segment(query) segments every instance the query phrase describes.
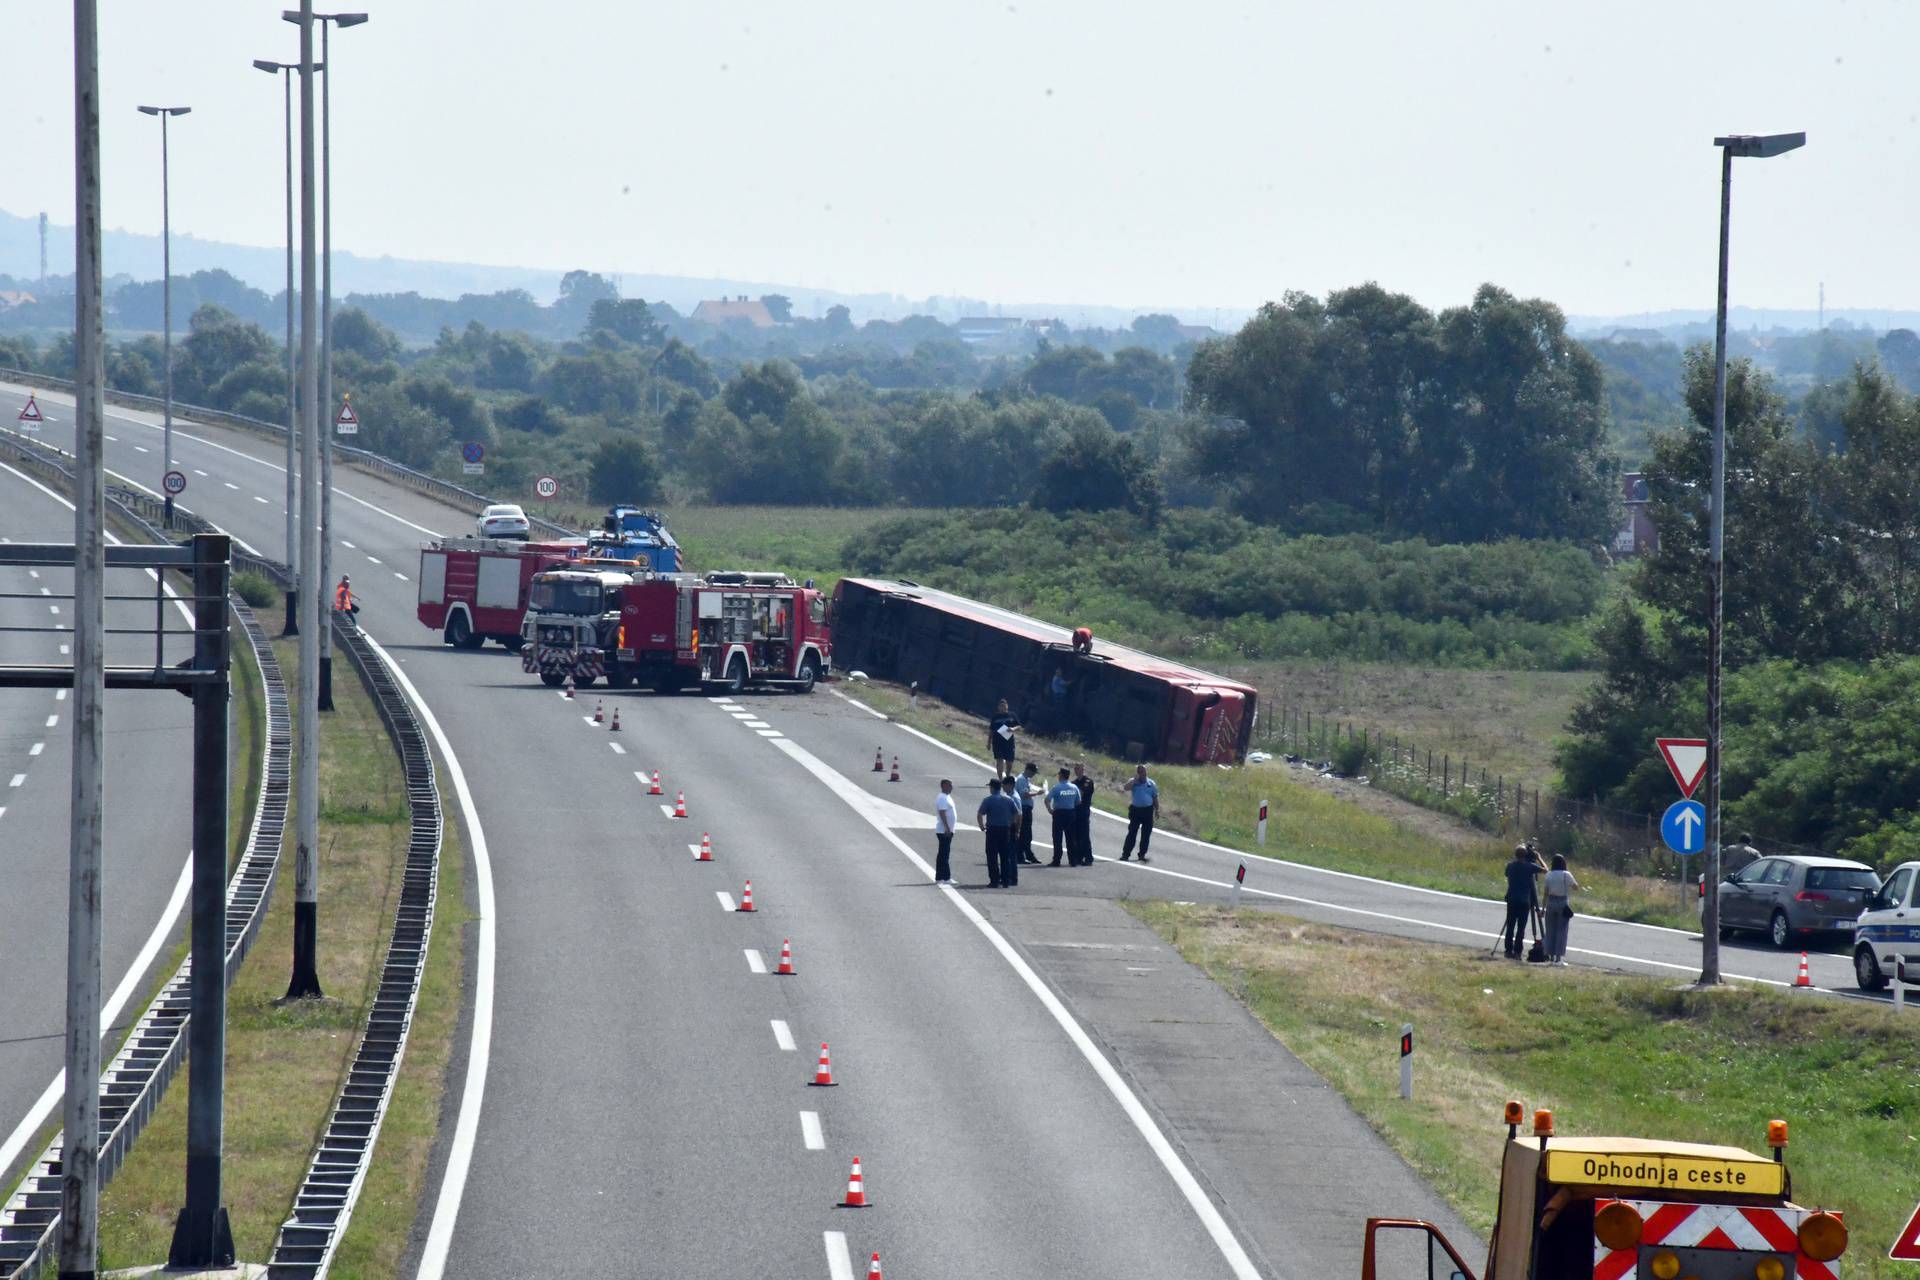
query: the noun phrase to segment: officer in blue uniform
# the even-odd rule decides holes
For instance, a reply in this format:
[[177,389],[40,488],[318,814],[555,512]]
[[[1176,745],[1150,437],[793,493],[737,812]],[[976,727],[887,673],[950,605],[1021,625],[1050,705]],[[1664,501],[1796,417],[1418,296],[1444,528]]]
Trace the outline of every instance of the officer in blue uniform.
[[1012,795],[1003,793],[1000,778],[990,780],[990,792],[982,801],[977,812],[977,820],[986,837],[986,850],[990,887],[1015,887],[1017,883],[1019,860],[1013,841],[1019,825],[1019,803]]
[[1050,867],[1061,867],[1064,852],[1077,866],[1077,810],[1081,800],[1081,791],[1069,779],[1069,770],[1063,767],[1058,772],[1058,780],[1046,793],[1042,801],[1051,817],[1051,833],[1053,856]]
[[1121,861],[1129,860],[1135,845],[1136,833],[1139,838],[1139,862],[1148,862],[1148,846],[1158,811],[1158,785],[1148,777],[1144,763],[1136,767],[1136,773],[1129,786],[1128,830],[1124,839]]

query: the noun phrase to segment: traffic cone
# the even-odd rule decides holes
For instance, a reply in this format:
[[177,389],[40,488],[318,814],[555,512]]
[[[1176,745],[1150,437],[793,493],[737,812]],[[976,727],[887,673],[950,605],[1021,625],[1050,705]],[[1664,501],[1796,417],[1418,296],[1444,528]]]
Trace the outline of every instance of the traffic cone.
[[649,795],[664,795],[660,782],[660,776],[657,769],[652,772],[651,781],[648,792]]
[[753,913],[756,909],[753,903],[751,881],[747,880],[744,885],[742,900],[736,911],[740,913]]
[[876,747],[876,757],[873,766],[872,771],[877,772],[885,772],[885,766],[883,756],[881,749]]
[[620,732],[619,710],[617,705],[613,712],[609,732]]
[[776,971],[776,976],[796,976],[796,971],[793,963],[790,939],[785,939],[783,943],[781,955]]
[[832,1077],[827,1043],[822,1042],[817,1066],[815,1079],[811,1083],[811,1087],[836,1087],[836,1082]]
[[695,860],[703,862],[709,862],[713,861],[710,838],[708,834],[703,832],[700,848]]
[[882,1280],[882,1273],[880,1261],[880,1256],[877,1252],[872,1254],[866,1280]]
[[597,702],[595,711],[593,717],[593,723],[598,724],[604,723],[603,702]]
[[896,754],[893,759],[889,781],[896,783],[901,780],[898,764],[898,759]]
[[564,697],[569,700],[573,700],[575,687],[574,680],[571,674],[568,674],[565,681],[564,688]]
[[683,819],[687,816],[683,790],[676,792],[676,801],[672,817],[676,819]]
[[1808,953],[1804,951],[1800,954],[1797,974],[1793,984],[1794,988],[1811,988],[1811,984],[1808,966]]
[[857,1208],[868,1207],[864,1186],[860,1157],[854,1156],[845,1200],[838,1206]]

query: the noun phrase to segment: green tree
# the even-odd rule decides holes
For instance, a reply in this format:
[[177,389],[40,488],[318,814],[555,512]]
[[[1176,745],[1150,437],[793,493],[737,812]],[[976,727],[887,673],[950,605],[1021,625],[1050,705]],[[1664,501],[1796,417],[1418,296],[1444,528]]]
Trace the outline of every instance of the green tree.
[[195,310],[189,322],[190,331],[175,355],[175,398],[191,403],[205,403],[213,387],[236,370],[248,364],[272,364],[279,356],[279,348],[259,325],[243,321],[218,306],[207,304]]
[[335,311],[332,323],[332,344],[336,357],[343,352],[352,352],[374,363],[395,359],[402,350],[402,344],[395,334],[359,307],[348,307]]
[[651,367],[651,376],[669,380],[703,398],[714,396],[719,391],[719,382],[709,364],[692,348],[677,338],[671,338],[666,343]]
[[664,338],[664,331],[654,317],[652,310],[644,300],[600,298],[593,302],[588,314],[587,331],[606,331],[633,345],[651,347],[660,345]]
[[1913,653],[1920,635],[1916,627],[1915,576],[1920,564],[1920,402],[1903,394],[1878,367],[1855,366],[1841,416],[1846,447],[1836,464],[1836,478],[1849,536],[1844,541],[1860,562],[1854,578],[1875,632],[1877,652]]
[[589,472],[589,495],[595,502],[649,504],[659,500],[661,489],[661,471],[658,459],[644,441],[632,435],[620,435],[603,441],[596,450]]
[[1117,435],[1103,420],[1081,418],[1071,425],[1067,442],[1041,464],[1031,500],[1035,506],[1057,512],[1127,510],[1152,523],[1158,520],[1164,504],[1164,494],[1158,475],[1127,439]]
[[759,300],[766,308],[770,316],[776,323],[783,324],[790,322],[792,315],[792,301],[788,296],[780,294],[761,295]]

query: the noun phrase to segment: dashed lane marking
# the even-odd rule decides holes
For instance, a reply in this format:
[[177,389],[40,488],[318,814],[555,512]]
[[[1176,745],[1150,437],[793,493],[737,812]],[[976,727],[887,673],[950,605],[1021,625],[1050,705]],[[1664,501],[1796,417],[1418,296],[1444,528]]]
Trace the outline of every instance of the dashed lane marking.
[[801,1111],[800,1116],[804,1147],[808,1150],[820,1151],[825,1149],[824,1135],[819,1115],[813,1111]]
[[357,550],[357,547],[352,542],[342,539],[341,541],[341,545],[349,549],[353,549]]
[[827,1231],[823,1233],[828,1264],[830,1280],[855,1280],[853,1269],[845,1234],[837,1231]]
[[254,501],[265,505],[269,504],[269,500],[267,498],[256,495],[252,495]]
[[730,715],[739,720],[751,720],[756,718],[755,713],[739,709],[731,709],[723,708],[723,710],[728,710]]
[[609,742],[608,745],[613,752],[621,755],[625,755],[625,748],[619,742]]
[[380,559],[371,555],[366,555],[366,559],[372,564],[379,565],[383,563]]
[[675,816],[673,806],[663,803],[659,807],[665,816],[671,819]]
[[235,492],[239,490],[239,485],[232,483],[223,481],[224,487]]
[[592,715],[582,715],[583,722],[590,726],[591,726],[595,723]]
[[37,757],[42,754],[45,747],[45,742],[35,742],[30,748],[28,753],[30,757]]
[[397,579],[403,582],[409,581],[408,577],[403,573],[396,571],[395,570],[393,576]]
[[22,787],[26,779],[27,774],[23,772],[13,775],[9,784],[12,788],[17,788]]
[[54,715],[49,715],[46,720],[45,727],[50,729],[56,727],[59,719],[58,714]]
[[780,731],[769,728],[756,729],[756,733],[763,738],[781,738],[783,735]]
[[198,476],[205,478],[209,478],[209,473],[203,470],[194,467],[193,473]]
[[779,1019],[773,1019],[770,1024],[778,1047],[781,1051],[795,1051],[796,1043],[787,1022]]
[[[760,952],[755,949],[744,949],[744,953],[750,972],[763,975],[767,973],[765,962]],[[731,907],[731,900],[723,893],[720,897]]]
[[763,730],[771,727],[767,722],[750,719],[743,721],[744,726],[756,730]]
[[[716,896],[723,910],[731,913],[736,910],[735,904],[729,893],[725,891],[716,891]],[[764,972],[764,961],[761,968]]]
[[148,448],[135,445],[134,447],[136,451],[145,454],[151,452]]

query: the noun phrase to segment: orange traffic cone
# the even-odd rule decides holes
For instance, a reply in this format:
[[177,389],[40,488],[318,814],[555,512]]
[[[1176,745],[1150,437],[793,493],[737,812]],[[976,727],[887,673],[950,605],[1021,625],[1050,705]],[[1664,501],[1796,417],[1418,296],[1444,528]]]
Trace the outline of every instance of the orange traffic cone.
[[613,712],[610,727],[610,732],[620,732],[619,710],[617,705]]
[[737,912],[746,913],[753,913],[756,909],[753,903],[751,881],[747,880],[744,885],[742,901],[736,909]]
[[783,943],[781,955],[776,971],[776,976],[796,976],[796,971],[793,963],[790,939],[785,939]]
[[882,1280],[882,1273],[880,1261],[880,1256],[877,1252],[872,1254],[869,1269],[867,1275],[867,1280]]
[[597,702],[595,711],[593,717],[593,723],[598,724],[604,723],[603,702]]
[[574,699],[574,691],[575,687],[572,675],[568,674],[565,681],[564,688],[564,697],[569,700]]
[[876,757],[873,766],[872,771],[877,772],[881,772],[885,771],[885,766],[883,756],[881,749],[876,747]]
[[860,1158],[856,1155],[853,1160],[846,1197],[839,1207],[868,1207],[864,1186]]
[[835,1087],[836,1083],[832,1076],[829,1057],[828,1045],[822,1041],[815,1079],[810,1083],[810,1087]]
[[672,818],[683,819],[687,816],[683,790],[676,792],[676,800]]
[[709,834],[703,832],[700,848],[695,860],[703,862],[713,862],[710,838]]
[[896,754],[893,758],[891,771],[889,781],[897,783],[901,780],[898,764],[898,759]]
[[660,776],[658,770],[654,770],[652,773],[651,783],[647,794],[652,795],[662,795],[663,793],[660,782]]
[[1794,988],[1811,988],[1811,984],[1808,966],[1808,953],[1803,951],[1800,956],[1797,974],[1793,984]]

